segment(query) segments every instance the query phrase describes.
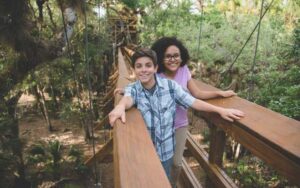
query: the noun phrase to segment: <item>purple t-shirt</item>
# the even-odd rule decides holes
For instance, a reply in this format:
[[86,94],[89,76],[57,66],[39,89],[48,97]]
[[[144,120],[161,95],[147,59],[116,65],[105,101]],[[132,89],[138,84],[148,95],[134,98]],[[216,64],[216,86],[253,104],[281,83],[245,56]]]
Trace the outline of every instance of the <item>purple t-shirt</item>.
[[[177,82],[180,85],[187,91],[188,91],[187,86],[188,81],[191,79],[191,74],[186,64],[183,67],[179,67],[175,76],[173,80]],[[174,122],[175,129],[185,126],[189,125],[188,124],[187,110],[182,107],[178,105],[176,107],[175,124]],[[158,75],[162,77],[166,78],[165,74],[163,73],[159,73]]]

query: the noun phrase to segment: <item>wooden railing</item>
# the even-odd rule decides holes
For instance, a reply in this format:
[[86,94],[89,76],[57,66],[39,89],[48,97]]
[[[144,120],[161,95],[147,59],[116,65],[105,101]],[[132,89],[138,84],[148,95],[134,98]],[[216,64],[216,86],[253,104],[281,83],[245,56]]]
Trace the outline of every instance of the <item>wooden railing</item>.
[[[126,112],[126,123],[124,124],[118,119],[114,127],[113,137],[114,169],[114,183],[116,188],[120,187],[125,188],[165,188],[171,187],[166,175],[150,138],[143,119],[140,113],[137,109],[132,109]],[[126,63],[120,49],[119,48],[118,54],[119,76],[117,86],[122,88],[127,85],[130,81],[128,80],[129,74],[125,64]],[[120,99],[120,96],[117,96],[115,100],[116,105]]]
[[[226,135],[231,136],[256,156],[263,160],[296,185],[300,187],[300,122],[287,117],[241,98],[236,96],[229,98],[222,98],[207,100],[208,103],[219,106],[229,108],[236,108],[245,112],[246,116],[242,119],[233,123],[223,120],[218,114],[201,112],[194,113],[198,116],[201,116],[209,122],[210,134],[210,145],[208,154],[188,133],[188,138],[186,144],[188,150],[199,163],[206,173],[208,178],[206,183],[206,187],[237,187],[224,171],[222,164],[222,158],[224,151]],[[165,174],[147,131],[146,126],[138,110],[132,109],[126,112],[126,123],[124,124],[117,120],[114,130],[113,141],[108,142],[96,155],[88,160],[86,164],[89,165],[96,159],[101,160],[105,154],[112,150],[113,144],[114,164],[114,183],[116,188],[123,187],[137,188],[142,187],[148,188],[157,187],[171,187]],[[118,74],[117,87],[123,87],[130,83],[128,65],[120,49],[118,51]],[[201,187],[201,186],[184,160],[183,165],[184,172],[181,176],[186,187]],[[216,88],[195,80],[199,88],[204,91],[217,90]],[[115,105],[120,100],[121,96],[115,96]],[[124,52],[132,54],[132,52],[127,48]],[[102,121],[108,122],[107,116]]]
[[[222,160],[225,144],[226,134],[232,137],[238,142],[250,151],[254,155],[258,157],[277,170],[281,174],[298,186],[300,186],[300,122],[277,113],[256,104],[236,96],[229,98],[223,98],[207,100],[210,104],[228,108],[236,108],[245,112],[246,117],[233,123],[223,120],[219,115],[212,113],[197,112],[196,115],[203,117],[209,122],[210,132],[210,141],[209,154],[208,154],[192,140],[191,136],[188,137],[187,146],[189,150],[193,153],[195,157],[207,173],[212,184],[217,187],[235,187],[234,183],[230,180],[222,169]],[[218,89],[198,81],[196,81],[199,88],[205,91],[216,90]]]

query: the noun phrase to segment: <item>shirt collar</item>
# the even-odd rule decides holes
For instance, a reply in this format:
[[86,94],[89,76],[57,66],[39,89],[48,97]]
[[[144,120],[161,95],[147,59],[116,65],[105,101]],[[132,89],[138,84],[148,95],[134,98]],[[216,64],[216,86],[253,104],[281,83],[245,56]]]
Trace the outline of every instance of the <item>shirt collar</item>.
[[[154,74],[155,79],[157,88],[164,88],[160,77],[156,74]],[[144,90],[145,90],[140,81],[139,79],[137,82],[139,92],[140,92]]]

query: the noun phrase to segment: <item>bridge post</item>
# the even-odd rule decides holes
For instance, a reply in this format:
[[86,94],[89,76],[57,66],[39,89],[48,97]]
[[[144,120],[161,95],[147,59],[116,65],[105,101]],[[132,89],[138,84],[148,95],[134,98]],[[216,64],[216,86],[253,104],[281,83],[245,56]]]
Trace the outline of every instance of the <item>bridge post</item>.
[[211,134],[210,137],[209,158],[209,162],[217,165],[222,168],[223,166],[223,155],[225,148],[226,136],[224,131],[220,128],[213,124],[211,124],[210,127]]
[[[220,128],[212,123],[209,123],[210,135],[209,154],[209,158],[208,156],[209,163],[214,164],[220,167],[221,169],[223,166],[223,154],[225,149],[226,137],[225,132]],[[213,181],[208,177],[206,179],[206,186],[209,187],[215,187],[215,185]]]

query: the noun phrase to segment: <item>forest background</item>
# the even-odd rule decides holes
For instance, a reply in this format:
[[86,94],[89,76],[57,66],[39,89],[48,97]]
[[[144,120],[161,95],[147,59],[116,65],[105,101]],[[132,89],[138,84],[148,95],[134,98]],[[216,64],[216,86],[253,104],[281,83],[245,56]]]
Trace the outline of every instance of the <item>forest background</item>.
[[[300,118],[300,0],[251,1],[243,0],[190,1],[172,0],[157,1],[145,0],[99,1],[59,0],[55,1],[39,0],[2,0],[0,4],[0,131],[1,140],[0,153],[1,178],[0,185],[4,187],[16,183],[16,179],[24,181],[29,179],[26,167],[42,161],[41,156],[46,150],[44,145],[37,151],[37,146],[25,151],[23,147],[24,143],[19,136],[18,122],[23,114],[18,111],[18,102],[23,93],[32,94],[36,97],[36,107],[45,118],[50,132],[52,131],[50,117],[54,116],[65,121],[78,121],[83,127],[86,139],[92,138],[88,125],[91,114],[96,121],[104,115],[98,112],[96,100],[89,99],[89,90],[92,94],[94,99],[101,96],[106,87],[109,71],[113,66],[114,38],[111,34],[107,17],[126,11],[138,18],[138,28],[139,33],[137,42],[139,46],[151,46],[152,42],[163,36],[175,36],[184,42],[190,53],[192,60],[190,67],[195,70],[195,77],[222,89],[233,89],[242,97],[299,121]],[[60,147],[59,142],[48,143],[50,147],[49,161],[48,172],[54,174],[58,172],[57,163],[61,160],[57,153]],[[259,21],[261,8],[266,12],[260,24],[258,43],[256,29],[238,58],[238,54]],[[79,171],[84,169],[79,161],[80,155],[73,150],[69,152],[79,159],[74,164]],[[255,178],[249,178],[244,181],[245,186],[249,183],[257,182]],[[33,180],[33,184],[38,184],[39,180]],[[260,181],[262,186],[269,182]],[[47,94],[51,100],[44,100]],[[254,60],[256,45],[257,52]]]

